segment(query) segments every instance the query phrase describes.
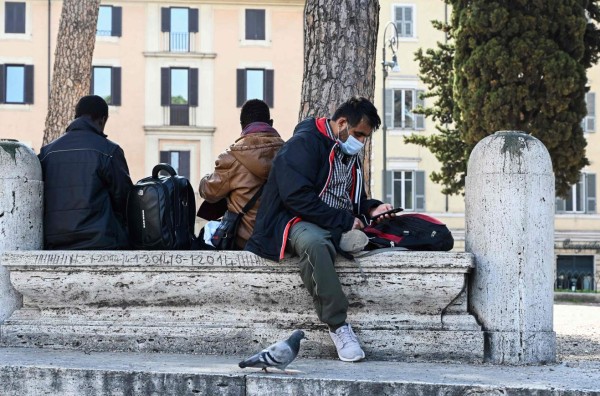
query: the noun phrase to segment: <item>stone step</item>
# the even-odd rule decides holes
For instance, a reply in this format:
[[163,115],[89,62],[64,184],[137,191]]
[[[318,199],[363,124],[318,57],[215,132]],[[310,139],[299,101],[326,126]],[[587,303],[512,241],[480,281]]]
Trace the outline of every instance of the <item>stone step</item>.
[[323,395],[439,395],[452,396],[475,395],[497,396],[504,395],[561,396],[572,395],[585,396],[600,395],[600,362],[568,363],[544,366],[500,366],[445,363],[423,363],[387,362],[367,360],[359,363],[344,363],[338,360],[326,360],[299,358],[287,368],[294,374],[284,374],[275,369],[266,374],[256,369],[238,369],[237,364],[242,357],[165,354],[95,352],[87,354],[79,351],[58,351],[30,348],[0,348],[0,394],[4,396],[83,395],[109,396],[130,395],[229,395],[263,396],[288,395],[304,396]]
[[[2,253],[1,262],[10,272],[11,283],[23,297],[23,305],[0,326],[2,345],[101,351],[164,352],[206,354],[249,353],[256,347],[299,328],[307,332],[306,355],[312,357],[335,357],[335,350],[324,325],[318,321],[309,296],[304,288],[294,258],[278,263],[265,260],[249,252],[142,252],[85,252],[14,251]],[[360,338],[366,352],[376,359],[481,361],[483,357],[483,332],[473,316],[467,312],[467,276],[473,267],[473,256],[467,253],[394,251],[361,258],[355,263],[341,259],[335,264],[350,303],[349,319]]]

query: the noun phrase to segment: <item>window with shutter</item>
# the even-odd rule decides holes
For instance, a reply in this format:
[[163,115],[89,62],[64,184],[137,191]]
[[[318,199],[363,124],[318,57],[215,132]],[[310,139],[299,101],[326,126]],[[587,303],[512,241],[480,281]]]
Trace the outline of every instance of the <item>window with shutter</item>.
[[170,99],[169,103],[170,107],[170,125],[189,125],[189,74],[189,69],[185,68],[170,68]]
[[179,7],[161,8],[161,31],[167,34],[166,39],[168,43],[168,51],[173,52],[191,52],[194,46],[193,43],[194,34],[199,32],[199,10],[195,8]]
[[182,8],[172,7],[170,10],[170,52],[189,52],[189,8]]
[[177,175],[185,177],[188,179],[190,178],[190,151],[160,151],[160,163],[166,163],[172,166],[175,171],[176,171]]
[[0,91],[0,103],[17,104],[33,104],[34,76],[34,65],[0,65]]
[[596,213],[596,179],[595,174],[589,173],[585,174],[586,186],[586,213]]
[[92,72],[91,93],[102,97],[109,105],[116,106],[121,106],[121,68],[117,67],[101,66],[94,66]]
[[584,132],[592,133],[595,132],[595,92],[587,92],[586,95],[586,102],[587,114],[584,118],[582,122],[582,128]]
[[161,106],[169,108],[168,117],[168,125],[190,125],[190,107],[198,107],[198,98],[199,94],[198,83],[198,68],[161,68]]
[[596,179],[595,174],[589,173],[582,173],[578,182],[571,186],[571,188],[566,198],[556,197],[556,213],[596,213]]
[[26,20],[25,16],[26,8],[26,2],[11,2],[7,1],[5,4],[5,33],[12,33],[21,34],[25,33],[26,29]]
[[414,30],[414,6],[396,5],[394,7],[394,14],[395,22],[398,34],[398,37],[411,38],[415,37]]
[[246,100],[255,99],[264,100],[269,107],[273,107],[274,101],[274,71],[265,69],[237,69],[237,107],[241,107]]
[[386,90],[386,105],[385,114],[387,126],[397,129],[423,130],[425,126],[424,116],[420,114],[415,114],[414,109],[418,106],[424,106],[424,100],[419,98],[423,90],[407,89],[395,89],[391,90]]
[[401,207],[408,211],[421,211],[425,210],[425,171],[400,170],[388,171],[388,179],[387,188],[389,192],[386,198],[392,203],[394,207]]
[[96,35],[99,36],[107,36],[120,37],[122,34],[122,9],[121,7],[102,5],[99,8]]
[[245,40],[265,40],[265,9],[246,9],[245,14]]

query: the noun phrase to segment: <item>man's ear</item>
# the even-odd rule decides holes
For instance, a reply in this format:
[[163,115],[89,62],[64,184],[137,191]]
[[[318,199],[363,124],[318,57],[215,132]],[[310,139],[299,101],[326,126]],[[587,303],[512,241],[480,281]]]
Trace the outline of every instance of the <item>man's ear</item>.
[[340,131],[346,128],[347,125],[348,127],[348,121],[346,117],[340,117],[336,122],[337,126]]
[[106,117],[102,117],[99,121],[100,127],[101,125],[101,129],[103,132],[106,125],[108,118],[108,116],[104,116]]
[[273,121],[271,118],[267,123],[271,126],[273,126]]

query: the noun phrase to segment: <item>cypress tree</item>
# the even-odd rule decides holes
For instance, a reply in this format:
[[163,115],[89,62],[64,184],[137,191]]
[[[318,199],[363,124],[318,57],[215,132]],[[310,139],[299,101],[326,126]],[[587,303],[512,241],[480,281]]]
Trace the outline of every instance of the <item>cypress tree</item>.
[[[429,147],[443,165],[441,171],[433,174],[432,179],[444,184],[444,193],[459,193],[463,186],[468,156],[475,145],[483,138],[499,130],[520,130],[532,134],[545,144],[551,156],[556,179],[556,190],[559,195],[565,195],[570,186],[578,181],[580,169],[589,163],[585,155],[586,142],[581,126],[581,120],[586,114],[585,94],[587,89],[586,69],[597,61],[600,36],[592,21],[598,21],[597,1],[571,0],[554,0],[470,1],[448,0],[452,8],[451,26],[436,25],[449,32],[453,44],[438,44],[438,49],[417,53],[423,81],[438,94],[450,95],[435,102],[435,109],[421,110],[432,117],[444,115],[453,123],[448,126],[438,128],[441,133],[428,137],[409,137],[407,141]],[[434,86],[435,73],[450,69],[449,79],[442,88]],[[451,166],[445,163],[449,158]]]

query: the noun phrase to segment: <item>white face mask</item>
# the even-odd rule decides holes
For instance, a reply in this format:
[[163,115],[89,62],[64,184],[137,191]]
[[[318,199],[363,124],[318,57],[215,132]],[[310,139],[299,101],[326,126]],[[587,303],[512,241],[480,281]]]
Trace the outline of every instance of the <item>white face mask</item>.
[[346,141],[343,142],[338,139],[338,142],[343,153],[347,155],[355,155],[359,153],[365,145],[353,136],[349,135]]

